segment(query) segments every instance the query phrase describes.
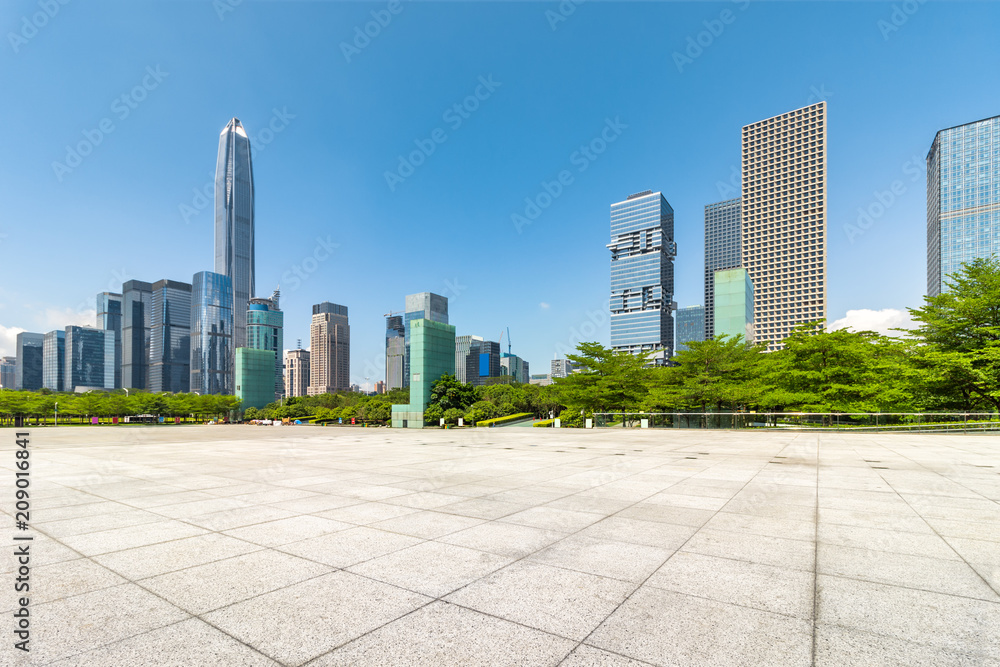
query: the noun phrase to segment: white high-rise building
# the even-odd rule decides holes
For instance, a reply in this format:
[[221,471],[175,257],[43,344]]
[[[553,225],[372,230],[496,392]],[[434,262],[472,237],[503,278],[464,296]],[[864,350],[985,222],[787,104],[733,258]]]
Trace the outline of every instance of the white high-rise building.
[[768,350],[780,349],[783,340],[797,325],[826,318],[826,240],[827,110],[825,101],[745,126],[742,132],[742,251],[743,265],[749,273],[754,289],[754,340],[767,345]]

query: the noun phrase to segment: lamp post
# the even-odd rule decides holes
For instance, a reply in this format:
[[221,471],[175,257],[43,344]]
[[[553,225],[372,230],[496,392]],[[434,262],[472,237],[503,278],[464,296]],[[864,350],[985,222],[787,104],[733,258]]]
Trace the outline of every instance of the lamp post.
[[54,407],[54,426],[58,426],[58,402],[55,402]]

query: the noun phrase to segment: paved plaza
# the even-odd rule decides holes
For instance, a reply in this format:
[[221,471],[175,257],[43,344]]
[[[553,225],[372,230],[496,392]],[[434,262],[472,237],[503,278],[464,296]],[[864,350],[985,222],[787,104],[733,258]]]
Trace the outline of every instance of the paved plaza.
[[[31,525],[27,534],[14,528],[15,431],[0,429],[0,503],[3,538],[0,665],[145,665],[582,666],[1000,666],[1000,439],[991,436],[653,430],[493,429],[408,431],[338,427],[168,426],[31,429]],[[14,535],[31,534],[30,655],[14,649]]]

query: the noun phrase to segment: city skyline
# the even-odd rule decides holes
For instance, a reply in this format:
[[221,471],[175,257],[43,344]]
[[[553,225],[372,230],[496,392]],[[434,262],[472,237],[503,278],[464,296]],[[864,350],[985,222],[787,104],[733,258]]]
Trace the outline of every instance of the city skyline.
[[[45,104],[54,93],[43,85],[38,120],[10,106],[24,132],[3,139],[5,148],[25,164],[4,174],[11,204],[0,242],[9,250],[34,248],[30,230],[47,224],[75,247],[73,255],[54,244],[49,264],[75,276],[68,289],[57,290],[45,274],[26,284],[28,253],[13,252],[0,300],[0,354],[13,355],[12,328],[41,332],[94,322],[93,293],[118,291],[125,279],[165,277],[185,281],[211,265],[212,155],[206,148],[227,118],[240,117],[254,148],[258,242],[256,271],[267,284],[283,284],[287,339],[308,338],[308,305],[330,298],[355,309],[351,382],[364,385],[366,362],[384,356],[383,319],[402,295],[425,289],[448,296],[461,331],[481,334],[510,325],[522,356],[538,365],[581,339],[610,342],[605,277],[579,269],[602,261],[592,246],[606,228],[606,204],[626,192],[660,188],[676,210],[678,251],[675,300],[682,306],[702,303],[703,206],[738,195],[739,127],[826,97],[831,107],[828,315],[835,322],[852,310],[917,307],[926,284],[924,160],[936,131],[996,115],[1000,100],[994,91],[971,87],[975,78],[953,70],[957,61],[996,62],[996,8],[970,5],[949,13],[929,3],[896,32],[879,30],[892,5],[787,7],[671,3],[667,6],[611,8],[589,5],[553,31],[540,7],[468,7],[447,16],[415,5],[350,63],[336,60],[351,30],[335,30],[328,58],[332,87],[367,91],[331,118],[326,94],[306,95],[299,79],[249,92],[262,60],[251,54],[247,69],[221,79],[203,64],[237,39],[232,29],[294,22],[307,31],[365,24],[366,8],[318,6],[301,15],[274,7],[243,6],[217,25],[201,24],[190,54],[182,58],[160,41],[125,36],[120,45],[123,55],[100,82],[69,59],[81,46],[61,16],[11,59],[4,82],[45,81],[37,69],[63,63],[74,81],[66,93],[78,101],[76,112]],[[598,55],[570,48],[575,67],[535,75],[520,59],[496,56],[501,31],[513,29],[541,56],[557,53],[619,24],[634,26],[637,15],[648,19],[639,29],[661,35],[619,61],[636,65],[633,73],[602,67]],[[431,49],[395,73],[388,65],[413,48],[428,25],[443,25],[455,33],[486,18],[496,19],[478,47],[471,39],[457,38],[468,57],[447,65],[433,87],[400,115],[385,92],[396,85],[400,96],[415,97],[405,79],[440,53]],[[758,28],[786,32],[788,44],[765,46],[771,58],[797,53],[797,62],[783,61],[781,75],[750,87],[725,71],[732,57],[748,49]],[[384,174],[398,165],[440,123],[449,137],[393,191],[387,189]],[[81,164],[56,176],[52,162],[67,163],[65,146],[75,147],[105,113],[116,126]],[[735,11],[736,20],[689,64],[675,59],[725,7]],[[449,259],[341,287],[343,275],[368,276],[375,260],[399,267],[406,253]],[[96,220],[123,252],[88,257],[89,240],[73,236],[60,218],[84,228]],[[560,124],[510,114],[528,93],[558,115],[566,102],[579,111]],[[182,7],[155,16],[144,8],[124,8],[122,20],[192,24],[204,7]],[[495,230],[504,242],[488,252],[462,252],[456,227]],[[960,26],[974,34],[946,54],[924,49],[932,31]],[[545,204],[543,182],[564,190],[518,233],[509,215],[525,211],[524,198]],[[578,147],[605,132],[615,140],[580,173],[570,159]],[[108,110],[108,101],[141,83],[143,99],[124,120]],[[103,10],[81,8],[74,21],[101,46]],[[480,107],[455,129],[440,113],[471,95]],[[567,94],[585,75],[611,91],[598,101]],[[508,247],[540,276],[502,277]],[[671,99],[685,100],[676,110],[658,111],[661,94],[633,85],[652,76]],[[364,158],[355,139],[338,139],[324,128],[339,124],[368,139]],[[834,61],[814,54],[838,52],[831,45],[850,39],[858,55]],[[387,242],[410,227],[436,231],[399,246]],[[524,301],[496,308],[497,288],[522,293]],[[160,253],[144,253],[138,240],[161,230]],[[496,154],[493,141],[516,139],[509,154]],[[559,184],[560,164],[572,168],[573,183]],[[297,57],[277,56],[273,67],[292,67]],[[498,156],[470,169],[474,153]],[[263,253],[261,235],[281,240]],[[830,36],[799,28],[823,24]],[[891,257],[880,251],[888,241],[895,245]],[[194,89],[205,97],[191,109]],[[735,95],[740,105],[719,105]],[[892,65],[893,77],[876,75]],[[500,84],[491,91],[478,80]],[[354,80],[382,83],[358,87]],[[316,16],[315,28],[301,17]]]

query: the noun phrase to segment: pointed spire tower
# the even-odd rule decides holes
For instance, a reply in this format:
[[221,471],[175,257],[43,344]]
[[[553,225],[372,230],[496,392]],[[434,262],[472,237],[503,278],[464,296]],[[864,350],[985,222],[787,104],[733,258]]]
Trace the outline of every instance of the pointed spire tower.
[[233,289],[234,336],[232,348],[247,347],[247,311],[249,300],[254,295],[255,254],[254,231],[254,188],[250,141],[239,119],[233,117],[220,134],[215,184],[215,272],[231,277]]

